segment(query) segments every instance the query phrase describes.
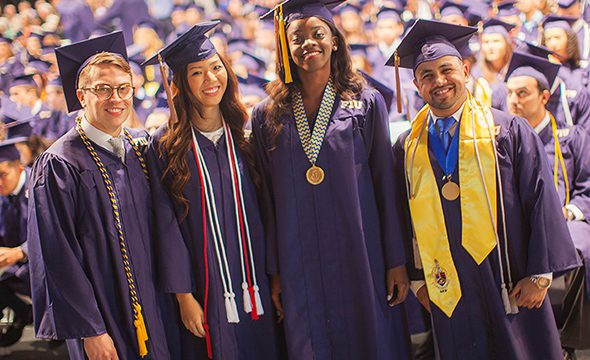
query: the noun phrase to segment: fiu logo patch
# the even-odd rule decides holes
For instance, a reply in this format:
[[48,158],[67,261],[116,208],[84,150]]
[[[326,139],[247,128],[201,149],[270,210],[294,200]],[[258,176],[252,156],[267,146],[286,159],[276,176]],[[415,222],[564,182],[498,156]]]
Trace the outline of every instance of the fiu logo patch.
[[47,119],[51,117],[52,112],[48,110],[47,111],[43,111],[39,112],[39,118],[42,119]]
[[355,109],[359,110],[362,109],[363,105],[363,102],[359,100],[352,100],[348,101],[342,100],[340,105],[341,109]]
[[148,145],[148,141],[146,137],[138,137],[140,138],[136,138],[132,139],[133,144],[137,146],[146,146]]
[[445,269],[440,266],[439,262],[435,258],[434,265],[431,271],[430,276],[433,280],[433,285],[442,293],[446,292],[449,284],[446,273]]

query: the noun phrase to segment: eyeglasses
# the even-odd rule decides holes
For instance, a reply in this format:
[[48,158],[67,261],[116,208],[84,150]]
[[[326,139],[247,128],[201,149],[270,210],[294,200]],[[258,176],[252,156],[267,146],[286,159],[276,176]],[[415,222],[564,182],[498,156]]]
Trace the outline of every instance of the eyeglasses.
[[106,84],[102,84],[97,86],[93,88],[82,88],[82,90],[90,91],[94,94],[101,100],[106,100],[110,99],[113,95],[114,91],[116,90],[118,95],[121,100],[128,100],[133,96],[134,92],[134,87],[129,84],[125,84],[115,87]]

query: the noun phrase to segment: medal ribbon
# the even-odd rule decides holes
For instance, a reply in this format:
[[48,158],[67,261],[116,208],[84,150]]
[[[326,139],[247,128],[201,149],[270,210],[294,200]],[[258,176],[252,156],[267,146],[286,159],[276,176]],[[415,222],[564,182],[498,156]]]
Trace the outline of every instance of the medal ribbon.
[[311,133],[301,94],[299,91],[295,93],[295,97],[293,107],[293,113],[295,118],[297,130],[305,153],[311,164],[315,166],[324,138],[332,111],[335,102],[336,92],[332,79],[330,78],[325,89],[317,116],[314,124],[313,133]]
[[428,130],[429,134],[429,141],[436,158],[444,173],[446,178],[449,179],[455,171],[458,161],[459,139],[459,135],[455,134],[452,139],[447,153],[445,151],[434,125],[434,121],[429,121],[429,126]]
[[[134,325],[136,329],[136,334],[139,356],[143,358],[148,354],[148,351],[146,343],[149,339],[148,333],[142,313],[142,309],[136,287],[135,282],[135,278],[127,248],[127,243],[123,232],[122,223],[120,217],[118,199],[115,193],[110,176],[107,170],[81,126],[81,119],[79,116],[76,120],[76,128],[83,142],[98,168],[100,172],[107,190],[111,204],[115,226],[117,231],[121,254],[129,292],[132,307],[134,315]],[[149,181],[146,163],[139,149],[125,128],[123,131],[138,158],[145,176]]]
[[[429,107],[427,104],[418,114],[412,124],[412,129],[405,142],[406,170],[410,210],[418,249],[423,268],[430,300],[450,318],[462,295],[460,281],[450,248],[446,225],[439,190],[429,158],[429,133],[427,126]],[[487,110],[470,96],[465,104],[460,123],[459,133],[454,136],[459,138],[458,160],[461,194],[462,245],[478,265],[483,261],[496,245],[496,166],[494,150],[490,132],[494,125],[490,118],[485,114]],[[476,160],[478,157],[481,161],[482,175]],[[482,195],[489,199],[489,203],[482,201]],[[494,213],[494,219],[489,216]]]

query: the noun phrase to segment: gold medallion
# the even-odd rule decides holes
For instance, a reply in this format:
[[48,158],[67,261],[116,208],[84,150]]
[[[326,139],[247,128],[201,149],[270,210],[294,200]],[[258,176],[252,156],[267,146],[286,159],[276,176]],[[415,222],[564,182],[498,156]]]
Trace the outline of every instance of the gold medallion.
[[324,173],[323,169],[317,166],[313,165],[309,168],[306,173],[306,177],[308,182],[313,185],[317,185],[323,182],[325,174]]
[[458,184],[452,181],[448,181],[443,185],[442,190],[442,194],[445,199],[449,201],[453,201],[457,199],[459,197],[460,193],[460,189]]

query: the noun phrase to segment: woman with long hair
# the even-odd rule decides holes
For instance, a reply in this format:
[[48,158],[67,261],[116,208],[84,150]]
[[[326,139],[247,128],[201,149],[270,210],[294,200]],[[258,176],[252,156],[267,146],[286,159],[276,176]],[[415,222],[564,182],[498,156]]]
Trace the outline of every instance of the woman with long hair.
[[[187,331],[183,331],[182,358],[247,359],[278,359],[268,283],[265,272],[262,222],[259,215],[252,168],[253,157],[244,136],[244,126],[247,120],[246,111],[238,99],[237,77],[205,35],[219,23],[209,22],[196,25],[150,59],[145,64],[167,63],[173,72],[172,87],[167,92],[171,101],[170,121],[155,133],[149,152],[149,167],[155,202],[154,206],[158,235],[158,281],[162,291],[176,294],[181,321]],[[194,336],[204,339],[199,342]]]
[[559,62],[561,66],[558,76],[564,81],[565,85],[568,102],[573,106],[573,100],[579,92],[588,87],[590,77],[587,69],[582,68],[580,62],[580,54],[577,36],[571,26],[576,20],[575,18],[561,17],[552,15],[543,20],[542,44],[553,52],[553,58]]
[[507,68],[512,56],[512,37],[511,32],[515,26],[502,21],[495,18],[491,18],[483,24],[483,29],[480,37],[481,47],[481,57],[479,62],[475,64],[472,70],[472,75],[475,81],[474,96],[484,104],[488,106],[500,109],[504,108],[506,93],[506,87],[504,82],[504,78]]
[[402,304],[409,290],[397,204],[401,201],[392,190],[394,179],[386,106],[382,96],[375,90],[368,88],[358,73],[353,72],[347,43],[334,24],[331,12],[321,1],[292,0],[281,4],[263,18],[274,16],[278,35],[278,79],[268,85],[270,97],[253,110],[253,132],[261,181],[263,211],[267,236],[267,272],[272,275],[271,284],[273,302],[280,318],[284,318],[288,355],[293,359],[409,359],[408,337]]

